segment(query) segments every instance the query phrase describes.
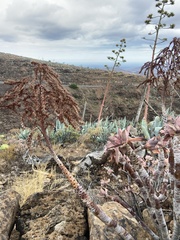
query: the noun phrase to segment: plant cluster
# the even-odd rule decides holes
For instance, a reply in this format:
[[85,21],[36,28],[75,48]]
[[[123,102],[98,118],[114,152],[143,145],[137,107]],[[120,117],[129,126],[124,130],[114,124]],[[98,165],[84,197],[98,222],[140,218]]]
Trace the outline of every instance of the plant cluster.
[[56,120],[55,128],[53,129],[47,129],[47,134],[49,138],[52,142],[56,144],[58,143],[62,144],[73,143],[77,140],[80,135],[80,134],[79,130],[72,127],[71,125],[67,125],[67,126],[59,121],[60,120]]
[[[167,122],[160,131],[158,135],[146,140],[141,148],[152,152],[151,157],[147,155],[141,158],[138,153],[139,149],[134,146],[133,142],[138,141],[142,141],[143,139],[137,137],[133,138],[130,135],[130,126],[123,130],[119,129],[117,134],[110,137],[106,145],[106,151],[110,152],[110,159],[116,163],[116,171],[125,171],[127,174],[130,181],[127,187],[128,191],[132,193],[135,198],[139,206],[142,199],[146,208],[147,208],[152,220],[156,226],[156,232],[152,231],[144,221],[137,211],[136,206],[130,206],[125,199],[123,199],[116,191],[114,195],[110,195],[107,189],[110,184],[107,180],[103,182],[102,192],[105,197],[118,202],[124,206],[131,213],[147,232],[151,235],[153,239],[170,240],[170,239],[175,240],[179,239],[180,233],[180,198],[179,200],[180,192],[180,157],[180,118],[179,116],[175,118],[169,117]],[[165,209],[163,209],[163,203],[170,197],[173,203],[172,205],[173,223],[174,224],[173,233],[170,233],[165,219]],[[129,186],[134,183],[139,187],[138,194]],[[114,169],[109,170],[109,172],[113,173]]]
[[140,129],[144,136],[147,140],[154,136],[156,136],[160,133],[159,132],[163,126],[163,122],[162,118],[161,118],[158,116],[156,116],[153,121],[152,121],[148,123],[143,119],[142,119],[140,127]]
[[[56,144],[64,144],[73,143],[77,141],[79,141],[80,138],[87,139],[92,142],[98,147],[101,146],[107,142],[109,136],[112,134],[116,133],[119,128],[125,129],[130,123],[133,127],[133,121],[128,121],[125,116],[125,118],[117,120],[109,120],[107,117],[105,120],[101,120],[98,124],[98,122],[91,122],[93,123],[85,122],[85,123],[81,125],[80,129],[75,129],[70,125],[66,125],[57,120],[56,121],[54,129],[47,129],[47,134],[51,141],[52,142]],[[24,129],[20,131],[19,138],[23,139],[27,139],[29,135],[29,130]]]

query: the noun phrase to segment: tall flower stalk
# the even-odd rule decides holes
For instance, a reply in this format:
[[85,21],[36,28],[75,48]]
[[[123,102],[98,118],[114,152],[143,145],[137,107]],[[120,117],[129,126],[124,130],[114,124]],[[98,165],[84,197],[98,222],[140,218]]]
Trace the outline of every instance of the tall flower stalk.
[[[172,12],[168,12],[165,10],[166,6],[170,5],[174,5],[174,0],[156,0],[156,2],[157,2],[155,6],[157,9],[157,15],[150,14],[148,15],[146,21],[145,19],[145,24],[148,25],[152,24],[154,26],[154,30],[153,30],[147,34],[150,36],[153,36],[154,34],[154,38],[143,38],[154,43],[151,45],[150,46],[152,50],[151,60],[149,66],[148,71],[146,71],[147,85],[147,90],[145,96],[145,103],[146,101],[143,119],[146,121],[147,121],[148,115],[148,107],[150,96],[151,83],[150,81],[152,77],[152,68],[155,57],[158,44],[165,42],[168,39],[166,38],[160,38],[160,31],[163,29],[172,29],[176,26],[174,24],[170,24],[168,27],[164,22],[164,18],[169,18],[174,16],[174,13]],[[138,111],[138,115],[140,112],[142,111]],[[142,103],[140,106],[142,107]],[[140,73],[142,70],[141,68]],[[157,20],[157,21],[154,20],[158,19]]]
[[125,53],[126,43],[126,39],[121,39],[120,42],[120,44],[116,44],[116,47],[120,48],[117,50],[112,50],[112,51],[115,55],[115,57],[108,57],[108,59],[114,62],[112,69],[110,70],[107,65],[104,66],[108,69],[109,75],[106,86],[104,93],[103,99],[101,104],[99,113],[98,118],[98,124],[100,121],[102,116],[103,108],[104,108],[106,99],[110,88],[110,84],[111,84],[114,72],[116,67],[120,66],[120,59],[122,62],[126,62],[127,61],[123,58],[125,57],[121,55],[124,51]]

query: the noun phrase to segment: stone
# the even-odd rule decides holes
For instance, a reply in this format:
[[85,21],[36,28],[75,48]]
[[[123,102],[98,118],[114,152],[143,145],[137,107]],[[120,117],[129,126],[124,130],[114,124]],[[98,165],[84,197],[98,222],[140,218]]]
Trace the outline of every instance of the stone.
[[[119,224],[123,227],[128,230],[131,235],[137,240],[151,240],[152,238],[144,230],[136,220],[123,206],[116,202],[111,201],[113,202],[107,202],[100,206],[101,208],[106,214],[114,219],[118,220]],[[109,228],[95,216],[88,210],[89,233],[90,237],[89,240],[118,240],[121,238],[117,235],[113,228]]]
[[0,227],[0,239],[2,240],[6,240],[10,237],[12,229],[13,229],[16,217],[17,214],[19,210],[19,206],[20,196],[18,193],[13,190],[9,189],[0,193]]
[[91,168],[95,165],[100,165],[106,162],[107,160],[107,158],[109,154],[108,152],[105,152],[105,150],[100,150],[102,151],[95,151],[88,154],[82,159],[80,161],[78,165],[74,168],[73,173],[77,173],[79,170],[83,170],[84,171]]
[[26,203],[22,206],[20,214],[18,220],[17,228],[20,233],[22,240],[31,240],[29,239],[38,240],[44,239],[49,240],[70,240],[85,239],[86,235],[88,231],[86,215],[86,210],[81,201],[77,195],[74,191],[68,184],[66,188],[63,186],[58,189],[54,190],[47,190],[43,192],[34,194],[27,199]]
[[151,216],[149,212],[148,213],[148,209],[144,209],[142,213],[143,218],[145,223],[146,223],[149,228],[157,234],[158,234],[158,232],[155,224],[154,221],[153,221]]

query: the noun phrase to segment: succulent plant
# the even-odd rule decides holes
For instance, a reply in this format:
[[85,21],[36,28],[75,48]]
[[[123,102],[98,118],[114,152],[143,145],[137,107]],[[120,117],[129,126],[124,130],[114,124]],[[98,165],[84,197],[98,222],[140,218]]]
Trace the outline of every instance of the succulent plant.
[[20,129],[20,134],[19,132],[18,138],[21,139],[26,140],[28,137],[30,133],[30,130],[27,128],[23,129]]
[[143,119],[141,123],[141,130],[144,136],[147,140],[153,137],[153,136],[157,136],[163,125],[163,119],[158,116],[156,116],[153,121],[152,121],[148,123]]

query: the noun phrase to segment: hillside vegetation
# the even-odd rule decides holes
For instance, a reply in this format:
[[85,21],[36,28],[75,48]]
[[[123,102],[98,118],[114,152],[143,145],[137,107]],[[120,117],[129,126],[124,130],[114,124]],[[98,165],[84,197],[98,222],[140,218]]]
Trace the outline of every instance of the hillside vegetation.
[[[106,84],[109,75],[108,71],[97,69],[84,68],[71,65],[48,62],[37,60],[36,61],[45,63],[58,73],[63,85],[70,91],[77,101],[80,107],[82,115],[84,107],[86,106],[85,112],[84,121],[93,121],[97,120],[98,115]],[[135,117],[140,102],[144,86],[138,89],[137,87],[145,78],[141,75],[121,72],[119,67],[118,72],[114,72],[113,79],[110,89],[109,95],[106,101],[103,113],[103,118],[108,117],[112,119],[124,118],[126,116],[127,120],[131,120]],[[8,79],[12,79],[19,80],[27,76],[32,76],[33,70],[31,63],[32,59],[4,53],[0,53],[0,95],[2,96],[9,87],[2,82]],[[10,111],[0,109],[0,132],[3,133],[9,130],[20,126],[20,120]],[[161,114],[160,99],[158,95],[152,91],[153,96],[151,99],[150,103],[157,113]],[[179,111],[178,106],[178,101],[175,101],[173,109],[175,109],[178,115]],[[149,115],[149,119],[156,115],[150,108]]]

